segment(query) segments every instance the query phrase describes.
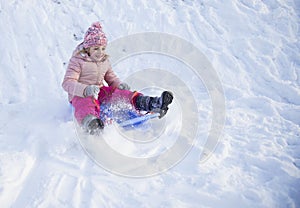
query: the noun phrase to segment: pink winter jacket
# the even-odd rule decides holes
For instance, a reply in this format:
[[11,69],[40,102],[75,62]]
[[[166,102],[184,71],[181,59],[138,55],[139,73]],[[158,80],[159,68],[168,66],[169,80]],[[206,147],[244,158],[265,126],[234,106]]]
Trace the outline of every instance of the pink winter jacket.
[[98,62],[92,61],[86,53],[80,53],[81,44],[75,50],[69,62],[68,68],[67,68],[62,85],[63,89],[68,92],[69,100],[70,102],[75,96],[84,97],[84,92],[85,88],[89,85],[97,85],[102,88],[104,80],[110,86],[119,87],[120,81],[113,71],[110,63],[107,57],[103,62]]

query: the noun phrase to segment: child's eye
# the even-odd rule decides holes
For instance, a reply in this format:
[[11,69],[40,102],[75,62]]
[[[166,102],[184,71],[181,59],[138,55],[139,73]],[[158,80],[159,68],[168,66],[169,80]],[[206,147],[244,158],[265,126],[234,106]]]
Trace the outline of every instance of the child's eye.
[[103,47],[102,50],[103,51],[107,48]]
[[97,47],[93,49],[96,51],[100,49]]

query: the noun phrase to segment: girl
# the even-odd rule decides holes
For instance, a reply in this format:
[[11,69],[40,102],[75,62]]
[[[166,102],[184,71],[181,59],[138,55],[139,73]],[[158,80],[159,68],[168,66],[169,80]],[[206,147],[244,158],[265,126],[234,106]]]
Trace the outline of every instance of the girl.
[[[63,89],[68,93],[69,99],[75,110],[75,118],[82,127],[92,134],[93,134],[104,128],[104,123],[100,119],[100,105],[104,102],[114,102],[118,99],[124,100],[132,105],[137,110],[150,112],[151,111],[158,111],[160,114],[159,118],[163,117],[167,112],[168,106],[173,100],[173,96],[171,92],[167,91],[163,92],[160,97],[149,97],[137,92],[132,92],[127,84],[121,82],[112,69],[109,61],[108,56],[105,52],[105,48],[107,44],[107,39],[99,22],[95,22],[90,26],[85,34],[83,42],[77,46],[70,60],[62,85]],[[104,80],[109,85],[104,87]]]

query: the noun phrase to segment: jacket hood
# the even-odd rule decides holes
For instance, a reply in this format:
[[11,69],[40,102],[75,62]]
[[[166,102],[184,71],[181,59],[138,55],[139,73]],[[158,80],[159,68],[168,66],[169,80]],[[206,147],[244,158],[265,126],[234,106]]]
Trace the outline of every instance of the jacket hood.
[[89,61],[92,62],[92,60],[86,52],[84,51],[83,42],[81,43],[77,46],[73,52],[72,56],[77,58],[82,59],[85,61]]

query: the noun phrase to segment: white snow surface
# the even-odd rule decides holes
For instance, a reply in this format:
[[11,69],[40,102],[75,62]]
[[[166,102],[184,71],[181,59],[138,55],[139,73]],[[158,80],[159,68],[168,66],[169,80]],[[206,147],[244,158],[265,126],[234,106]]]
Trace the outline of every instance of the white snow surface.
[[[0,207],[175,207],[300,207],[300,49],[299,38],[300,4],[298,0],[235,0],[229,1],[207,0],[152,0],[103,1],[89,0],[82,1],[52,0],[43,1],[25,0],[0,0],[0,49],[1,53],[0,92]],[[95,164],[81,146],[76,133],[70,106],[61,85],[68,61],[76,45],[81,42],[84,33],[91,23],[97,20],[101,21],[109,41],[132,34],[150,31],[161,32],[175,35],[192,43],[205,54],[217,72],[224,88],[226,103],[226,119],[223,131],[218,145],[212,156],[204,163],[200,163],[201,146],[200,141],[178,165],[159,175],[137,179],[114,175]],[[205,116],[205,104],[200,99],[199,108]],[[116,73],[123,79],[122,69],[116,68]]]

